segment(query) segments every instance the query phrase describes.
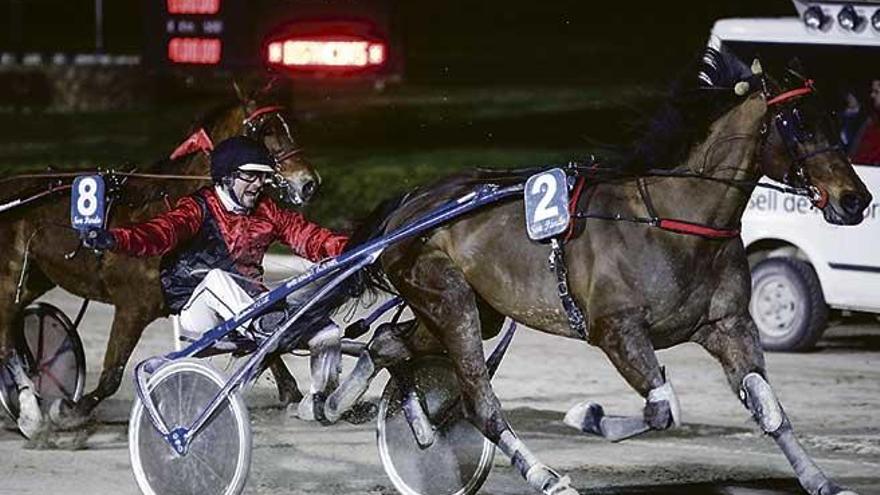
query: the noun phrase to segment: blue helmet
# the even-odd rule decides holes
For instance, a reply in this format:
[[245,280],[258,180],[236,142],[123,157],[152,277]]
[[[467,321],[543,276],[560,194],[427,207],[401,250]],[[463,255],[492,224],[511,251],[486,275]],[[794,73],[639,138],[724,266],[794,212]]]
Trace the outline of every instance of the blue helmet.
[[275,161],[264,145],[250,138],[242,136],[236,136],[222,141],[216,146],[211,155],[211,177],[215,183],[220,183],[222,179],[229,176],[238,170],[271,173],[275,172]]

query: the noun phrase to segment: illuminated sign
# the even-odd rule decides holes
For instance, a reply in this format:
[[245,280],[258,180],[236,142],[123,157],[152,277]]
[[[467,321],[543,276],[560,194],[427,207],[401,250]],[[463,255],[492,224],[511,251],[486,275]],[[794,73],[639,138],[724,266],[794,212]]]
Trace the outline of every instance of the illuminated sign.
[[220,12],[220,0],[165,0],[168,14],[183,15],[214,15]]
[[288,39],[274,41],[268,44],[267,60],[271,64],[278,64],[290,67],[360,68],[382,65],[385,61],[385,45],[381,43],[348,40],[344,41],[335,41],[308,39]]
[[168,43],[168,48],[167,55],[169,60],[176,63],[201,64],[213,65],[220,63],[222,52],[222,44],[220,40],[215,38],[172,38]]

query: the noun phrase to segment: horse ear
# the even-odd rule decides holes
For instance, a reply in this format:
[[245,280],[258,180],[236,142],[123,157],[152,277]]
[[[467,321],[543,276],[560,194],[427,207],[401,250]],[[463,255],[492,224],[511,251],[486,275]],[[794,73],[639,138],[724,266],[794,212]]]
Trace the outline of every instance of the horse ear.
[[237,80],[233,79],[233,86],[235,90],[236,94],[241,106],[247,115],[256,110],[257,106],[256,102],[250,93],[243,89]]
[[755,58],[752,63],[751,66],[751,71],[753,75],[759,75],[763,74],[763,68],[759,59]]
[[737,96],[744,96],[748,93],[750,89],[750,85],[748,81],[739,81],[734,87],[734,91]]

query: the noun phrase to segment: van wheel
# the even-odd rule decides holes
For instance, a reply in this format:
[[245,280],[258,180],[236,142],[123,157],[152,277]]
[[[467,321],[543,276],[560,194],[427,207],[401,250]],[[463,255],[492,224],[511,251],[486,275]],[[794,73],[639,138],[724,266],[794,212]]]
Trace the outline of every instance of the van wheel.
[[828,310],[817,275],[809,264],[796,258],[780,257],[772,257],[761,261],[752,268],[752,292],[749,310],[759,330],[762,343],[766,350],[777,351],[805,351],[811,349],[822,335],[827,325],[828,317]]

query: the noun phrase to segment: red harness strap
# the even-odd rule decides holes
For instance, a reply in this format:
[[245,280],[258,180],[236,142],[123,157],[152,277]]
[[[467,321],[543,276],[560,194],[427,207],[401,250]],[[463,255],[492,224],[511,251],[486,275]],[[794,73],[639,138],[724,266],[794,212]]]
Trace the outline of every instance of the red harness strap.
[[803,87],[790,90],[782,93],[772,98],[766,102],[767,106],[772,106],[786,101],[813,93],[813,80],[805,80],[805,82]]
[[248,124],[262,115],[269,113],[278,111],[283,110],[284,107],[280,106],[266,106],[257,109],[252,113],[244,119],[244,124]]
[[563,239],[563,244],[569,241],[573,234],[575,229],[575,216],[578,202],[584,189],[585,181],[585,176],[579,176],[575,184],[572,196],[569,201],[568,208],[570,215],[569,225],[564,238]]
[[736,237],[740,235],[740,229],[721,229],[680,220],[666,219],[660,219],[657,226],[661,229],[676,233],[692,235],[714,239],[726,239]]

